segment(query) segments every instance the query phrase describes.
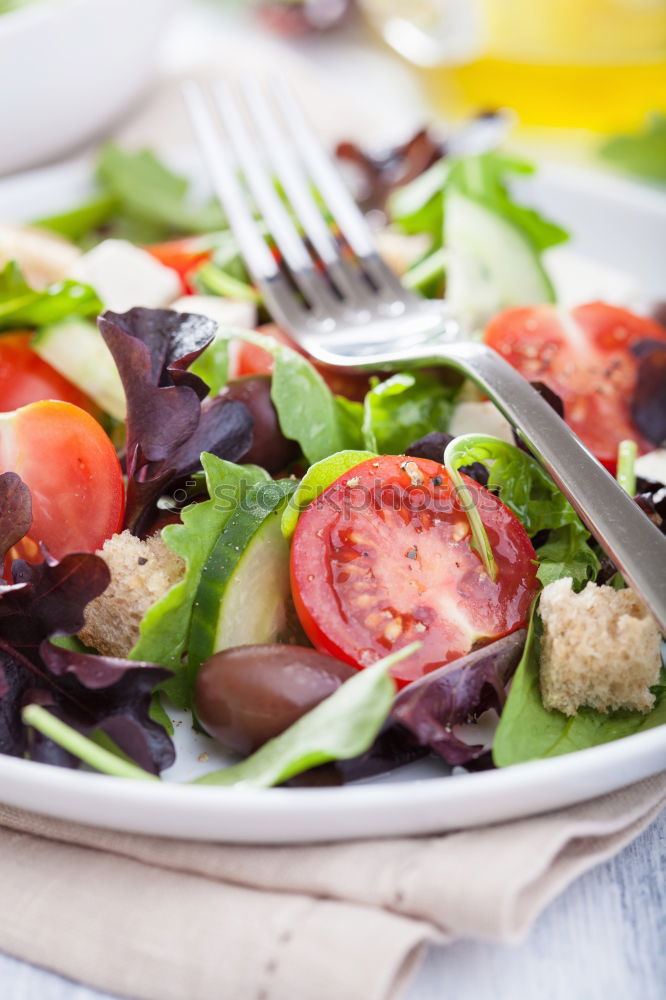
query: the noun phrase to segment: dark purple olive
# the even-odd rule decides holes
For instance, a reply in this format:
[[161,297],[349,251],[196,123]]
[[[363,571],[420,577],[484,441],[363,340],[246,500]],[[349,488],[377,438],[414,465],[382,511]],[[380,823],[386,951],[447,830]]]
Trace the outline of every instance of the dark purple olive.
[[299,456],[299,448],[297,443],[285,437],[280,428],[276,411],[270,395],[271,379],[270,375],[250,375],[231,380],[222,390],[220,394],[243,403],[249,411],[254,421],[252,445],[239,461],[259,465],[272,474],[279,472]]
[[204,662],[197,676],[194,704],[198,718],[209,734],[230,748],[247,755],[270,739],[281,733],[332,693],[346,680],[357,672],[354,668],[310,648],[280,644],[239,646],[217,653]]

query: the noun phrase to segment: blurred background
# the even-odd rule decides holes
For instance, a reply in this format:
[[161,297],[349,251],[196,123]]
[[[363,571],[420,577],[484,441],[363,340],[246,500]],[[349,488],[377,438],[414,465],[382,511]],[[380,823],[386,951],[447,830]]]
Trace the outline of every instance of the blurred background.
[[0,92],[13,98],[2,102],[0,125],[13,139],[0,154],[0,172],[7,173],[58,155],[121,124],[164,80],[188,73],[286,72],[298,81],[303,99],[315,107],[323,131],[340,132],[340,107],[372,138],[413,130],[415,123],[438,121],[446,131],[468,116],[496,109],[512,109],[513,141],[555,157],[601,161],[656,183],[666,179],[666,0],[0,0]]

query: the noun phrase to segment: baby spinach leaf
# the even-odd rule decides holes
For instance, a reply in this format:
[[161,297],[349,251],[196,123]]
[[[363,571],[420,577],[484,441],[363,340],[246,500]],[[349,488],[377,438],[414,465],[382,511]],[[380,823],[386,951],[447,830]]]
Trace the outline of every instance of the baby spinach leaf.
[[534,612],[523,656],[517,668],[495,737],[493,748],[493,759],[496,766],[501,767],[536,759],[556,756],[609,742],[666,723],[666,675],[662,673],[662,685],[654,689],[658,700],[649,714],[625,710],[602,713],[584,706],[571,718],[556,710],[550,711],[543,706],[540,689],[539,661],[542,626],[538,614]]
[[178,231],[188,234],[211,231],[226,226],[225,218],[216,200],[200,205],[192,204],[189,198],[189,184],[187,180],[168,169],[150,150],[126,151],[113,144],[107,144],[100,152],[97,164],[97,175],[104,189],[119,200],[125,213],[163,225],[172,231]]
[[217,202],[213,199],[201,204],[192,203],[188,181],[170,170],[150,150],[126,151],[113,144],[107,144],[99,151],[96,168],[97,190],[86,201],[70,210],[39,219],[35,224],[59,233],[85,247],[92,246],[102,238],[115,237],[145,244],[163,241],[177,236],[211,232],[225,227],[226,220]]
[[163,686],[171,698],[180,708],[189,705],[189,687],[183,662],[193,603],[203,568],[223,528],[239,504],[243,492],[256,483],[266,481],[270,478],[265,471],[254,466],[239,466],[203,452],[201,459],[210,500],[188,506],[182,513],[182,524],[169,525],[163,529],[162,537],[167,545],[186,561],[185,576],[149,609],[140,624],[140,638],[130,654],[132,660],[149,660],[163,665],[174,671],[174,676]]
[[281,527],[284,538],[291,538],[296,528],[301,511],[303,510],[337,479],[362,462],[374,457],[373,453],[369,451],[346,450],[337,453],[312,465],[301,481],[295,492],[290,499],[282,515]]
[[279,736],[269,741],[244,761],[234,766],[207,774],[195,782],[200,784],[233,785],[241,784],[253,787],[271,787],[313,767],[335,760],[346,760],[365,752],[373,742],[391,709],[396,689],[395,681],[389,676],[390,668],[416,651],[420,644],[413,643],[365,668],[345,682],[333,693]]
[[298,442],[307,460],[312,464],[350,446],[348,439],[350,435],[350,410],[342,408],[321,376],[307,359],[297,352],[272,338],[243,329],[228,328],[217,332],[217,337],[229,340],[239,340],[259,346],[273,356],[275,360],[271,389],[271,397],[276,409],[281,429],[285,437]]
[[423,373],[399,373],[385,381],[377,383],[365,396],[363,431],[366,448],[380,454],[402,454],[409,443],[432,431],[446,431],[452,412],[457,389],[444,385],[434,376]]

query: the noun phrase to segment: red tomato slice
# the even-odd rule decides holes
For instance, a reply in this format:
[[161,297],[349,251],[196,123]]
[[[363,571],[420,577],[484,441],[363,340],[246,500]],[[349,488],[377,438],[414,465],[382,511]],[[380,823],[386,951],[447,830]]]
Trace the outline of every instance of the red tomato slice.
[[[270,353],[255,345],[238,341],[231,352],[230,377],[258,374],[267,375],[273,374],[274,358]],[[368,376],[331,370],[315,364],[315,366],[334,393],[342,395],[351,400],[362,401],[370,386]],[[273,324],[265,324],[256,331],[263,335],[272,337],[279,342],[303,354],[299,346],[277,326]]]
[[444,466],[430,460],[383,456],[360,464],[331,485],[301,514],[290,554],[292,591],[299,620],[316,648],[361,668],[417,639],[423,644],[420,650],[391,672],[402,685],[470,651],[473,647],[508,634],[526,624],[532,599],[538,589],[534,549],[520,521],[492,494],[464,476],[476,500],[498,567],[498,578],[493,584],[471,544],[469,525]]
[[71,403],[91,413],[98,414],[99,409],[92,400],[36,354],[30,345],[31,337],[30,332],[0,333],[0,412],[8,412],[41,400],[59,400]]
[[33,519],[29,534],[12,551],[11,555],[34,561],[42,560],[37,543],[43,542],[53,556],[60,559],[69,552],[94,551],[101,547],[105,540],[121,528],[124,509],[124,488],[121,468],[111,441],[94,418],[76,406],[65,402],[41,401],[0,416],[0,472],[11,471],[17,472],[32,491]]
[[180,278],[183,292],[187,294],[193,294],[195,290],[191,282],[194,275],[201,266],[212,258],[212,250],[202,245],[202,240],[196,237],[170,241],[145,247],[150,254],[164,265],[171,268],[177,272]]
[[631,421],[630,406],[636,383],[637,363],[630,346],[641,340],[650,339],[666,341],[666,330],[654,321],[637,316],[624,309],[598,302],[576,307],[570,312],[547,306],[511,309],[498,314],[487,327],[484,340],[530,381],[543,381],[563,399],[566,422],[603,464],[613,471],[616,464],[618,444],[625,439],[634,439],[643,452],[654,446],[642,437]]

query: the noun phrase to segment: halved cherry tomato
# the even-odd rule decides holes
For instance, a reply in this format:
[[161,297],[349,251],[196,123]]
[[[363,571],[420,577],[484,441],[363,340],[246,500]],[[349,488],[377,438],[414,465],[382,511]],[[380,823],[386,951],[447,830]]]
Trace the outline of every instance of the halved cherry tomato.
[[156,259],[166,266],[176,271],[180,277],[182,288],[184,294],[193,294],[195,290],[192,284],[192,279],[197,270],[212,257],[213,250],[202,245],[201,238],[194,237],[146,246],[145,249]]
[[468,521],[444,466],[430,460],[385,456],[362,463],[332,484],[301,514],[291,550],[292,592],[300,622],[316,648],[361,668],[417,639],[423,647],[391,672],[402,685],[470,651],[473,647],[508,634],[526,624],[532,599],[538,589],[534,549],[521,522],[492,494],[464,476],[475,498],[499,571],[493,583],[472,545]]
[[59,400],[71,403],[94,414],[99,414],[99,409],[92,400],[40,357],[30,346],[31,336],[30,332],[0,333],[0,412],[12,411],[28,404],[42,400]]
[[0,472],[11,471],[18,473],[31,490],[34,519],[28,534],[9,555],[35,561],[42,560],[37,544],[42,541],[58,560],[70,552],[93,551],[101,547],[105,540],[121,528],[124,509],[124,488],[121,468],[112,443],[96,420],[81,409],[67,402],[40,401],[0,416]]
[[637,316],[624,309],[599,302],[593,302],[566,312],[551,305],[511,309],[497,315],[486,328],[485,340],[530,381],[542,381],[562,397],[566,422],[603,464],[614,472],[619,442],[625,439],[634,439],[643,452],[655,446],[644,439],[631,422],[630,407],[636,383],[637,360],[631,351],[632,344],[645,339],[666,340],[666,330],[654,321]]
[[[246,375],[271,375],[274,368],[274,358],[270,353],[255,345],[239,341],[235,343],[231,352],[230,373],[232,377],[240,377]],[[315,364],[315,366],[333,392],[352,400],[362,401],[370,386],[368,376],[329,369]],[[306,353],[275,324],[267,324],[260,327],[257,332],[272,337],[279,342],[303,354]]]

